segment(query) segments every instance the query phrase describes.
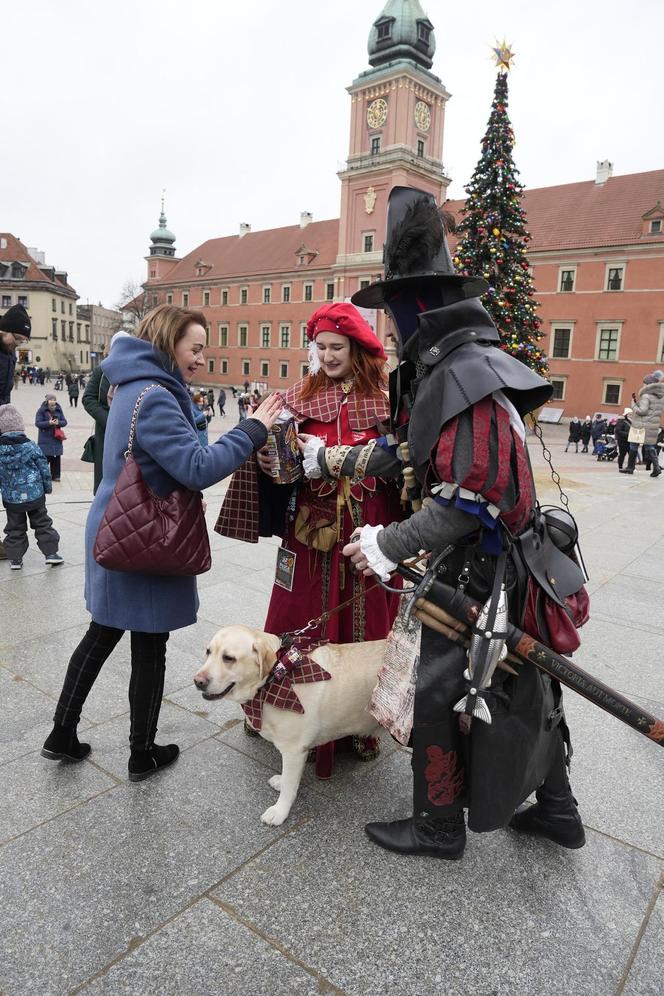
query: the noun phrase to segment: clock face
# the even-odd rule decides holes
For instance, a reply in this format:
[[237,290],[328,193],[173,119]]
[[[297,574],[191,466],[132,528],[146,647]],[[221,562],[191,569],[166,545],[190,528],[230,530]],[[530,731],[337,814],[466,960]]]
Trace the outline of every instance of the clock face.
[[382,97],[372,101],[367,108],[367,123],[370,128],[379,128],[385,123],[388,112],[388,106],[386,101]]
[[418,101],[415,106],[414,115],[416,126],[422,131],[428,131],[431,124],[431,112],[429,107],[424,101]]

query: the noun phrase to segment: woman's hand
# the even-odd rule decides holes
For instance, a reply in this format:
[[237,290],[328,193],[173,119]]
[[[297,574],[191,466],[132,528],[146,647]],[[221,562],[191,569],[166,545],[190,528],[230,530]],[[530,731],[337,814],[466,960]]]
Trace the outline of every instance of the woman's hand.
[[278,392],[263,400],[250,417],[258,419],[269,431],[276,421],[283,407],[283,398]]
[[276,457],[271,457],[266,447],[256,452],[256,454],[258,465],[261,471],[270,477],[273,476],[272,471],[277,468],[278,462]]
[[314,437],[312,434],[302,433],[298,433],[297,438],[297,444],[299,449],[303,454],[306,444]]

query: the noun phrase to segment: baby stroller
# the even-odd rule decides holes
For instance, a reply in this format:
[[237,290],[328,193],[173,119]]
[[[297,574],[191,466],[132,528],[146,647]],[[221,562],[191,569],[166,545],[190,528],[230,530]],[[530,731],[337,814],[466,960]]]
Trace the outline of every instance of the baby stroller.
[[603,436],[599,438],[597,445],[597,460],[610,462],[616,458],[618,454],[618,450],[617,443],[614,436]]

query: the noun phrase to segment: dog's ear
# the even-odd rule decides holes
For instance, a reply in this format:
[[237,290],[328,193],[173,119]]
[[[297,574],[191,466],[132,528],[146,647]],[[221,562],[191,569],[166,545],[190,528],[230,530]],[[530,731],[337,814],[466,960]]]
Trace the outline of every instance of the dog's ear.
[[276,659],[276,654],[263,635],[257,635],[254,640],[253,647],[259,667],[259,675],[261,679],[265,678],[274,663]]

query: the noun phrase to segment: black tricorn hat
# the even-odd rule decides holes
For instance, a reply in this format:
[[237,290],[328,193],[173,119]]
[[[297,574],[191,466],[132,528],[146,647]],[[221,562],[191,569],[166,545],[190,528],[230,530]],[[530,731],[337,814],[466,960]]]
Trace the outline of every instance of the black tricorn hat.
[[30,338],[31,334],[31,323],[27,310],[21,305],[15,305],[8,310],[0,319],[0,331],[11,332]]
[[384,278],[356,292],[351,298],[352,304],[367,308],[382,307],[391,296],[402,288],[441,284],[457,288],[465,298],[479,297],[488,290],[488,283],[480,277],[462,276],[455,272],[447,243],[445,226],[441,212],[432,194],[415,188],[398,186],[391,190],[388,201],[387,226],[383,257],[385,272]]

